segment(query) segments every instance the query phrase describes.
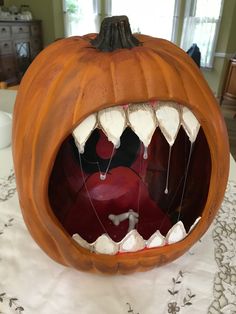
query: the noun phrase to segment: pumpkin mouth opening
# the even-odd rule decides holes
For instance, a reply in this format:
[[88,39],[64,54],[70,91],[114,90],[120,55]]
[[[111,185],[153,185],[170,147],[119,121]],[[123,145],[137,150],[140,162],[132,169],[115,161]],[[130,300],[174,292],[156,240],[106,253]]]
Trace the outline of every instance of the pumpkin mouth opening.
[[107,108],[91,115],[81,122],[63,142],[58,152],[49,181],[48,195],[52,210],[68,234],[82,246],[96,253],[114,254],[125,252],[132,252],[170,244],[180,241],[186,237],[196,225],[203,213],[208,194],[211,172],[211,160],[209,147],[204,132],[192,112],[185,107],[175,103],[164,102],[133,104]]

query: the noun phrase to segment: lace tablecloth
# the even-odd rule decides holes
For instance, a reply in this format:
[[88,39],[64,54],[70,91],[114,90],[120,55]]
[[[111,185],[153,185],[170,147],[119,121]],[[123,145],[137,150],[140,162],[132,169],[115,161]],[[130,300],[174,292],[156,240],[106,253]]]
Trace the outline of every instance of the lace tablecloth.
[[106,276],[84,273],[58,265],[47,257],[35,243],[27,231],[22,218],[17,197],[14,174],[12,168],[11,152],[10,148],[0,152],[0,313],[8,314],[12,313],[43,314],[77,314],[158,314],[162,313],[181,314],[225,313],[229,314],[236,313],[236,185],[235,181],[229,181],[223,204],[214,222],[201,240],[192,247],[190,251],[174,262],[170,264],[145,273],[139,273],[123,276]]

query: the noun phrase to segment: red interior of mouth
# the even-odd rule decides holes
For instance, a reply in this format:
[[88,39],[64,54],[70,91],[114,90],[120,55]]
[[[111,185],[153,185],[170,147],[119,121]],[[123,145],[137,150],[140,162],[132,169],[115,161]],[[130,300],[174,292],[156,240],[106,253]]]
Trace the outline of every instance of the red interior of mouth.
[[[113,147],[101,130],[95,130],[86,144],[84,154],[79,155],[72,136],[68,137],[63,143],[56,158],[49,183],[49,200],[55,214],[68,233],[72,235],[76,233],[89,242],[95,241],[101,234],[108,233],[111,238],[118,242],[127,234],[128,226],[128,220],[122,221],[118,227],[107,217],[111,214],[118,215],[131,209],[139,214],[139,221],[135,228],[146,240],[158,229],[164,236],[176,221],[182,219],[187,230],[202,213],[207,197],[209,185],[211,164],[210,153],[204,134],[201,129],[194,145],[184,193],[182,198],[186,168],[190,147],[190,142],[183,129],[180,129],[178,136],[172,149],[169,180],[169,194],[164,193],[166,182],[169,147],[160,130],[156,130],[148,149],[148,159],[143,158],[144,149],[138,138],[128,127],[121,136],[121,147],[114,151]],[[109,168],[106,179],[101,181],[100,174],[105,172]],[[110,162],[112,151],[113,157]]]

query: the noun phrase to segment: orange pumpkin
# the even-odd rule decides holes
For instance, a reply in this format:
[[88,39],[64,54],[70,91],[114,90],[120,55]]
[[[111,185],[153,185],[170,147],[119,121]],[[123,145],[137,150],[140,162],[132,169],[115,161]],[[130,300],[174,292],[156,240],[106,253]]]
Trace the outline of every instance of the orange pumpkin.
[[22,80],[15,105],[13,133],[13,153],[19,198],[25,223],[36,242],[55,261],[81,270],[108,273],[126,273],[147,269],[170,262],[184,253],[203,235],[212,221],[222,201],[227,181],[229,164],[229,149],[226,128],[218,105],[200,71],[188,55],[171,42],[143,35],[132,35],[126,17],[112,17],[104,20],[100,34],[67,38],[56,42],[48,47],[35,59]]

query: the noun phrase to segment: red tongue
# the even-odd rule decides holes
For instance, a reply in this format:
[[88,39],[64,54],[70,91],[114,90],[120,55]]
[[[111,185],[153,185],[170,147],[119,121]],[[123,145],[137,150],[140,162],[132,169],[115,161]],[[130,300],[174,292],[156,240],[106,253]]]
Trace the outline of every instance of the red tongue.
[[114,153],[115,153],[115,151],[113,152],[114,148],[112,142],[108,141],[108,140],[105,134],[100,130],[99,131],[99,138],[98,142],[96,146],[96,152],[99,157],[103,159],[109,159],[112,157],[112,153]]
[[71,234],[78,233],[85,239],[90,242],[95,241],[102,233],[108,233],[113,240],[120,241],[126,235],[128,228],[128,221],[123,221],[119,226],[115,226],[108,218],[109,214],[120,214],[126,212],[131,209],[139,213],[139,221],[138,230],[143,237],[147,240],[158,228],[164,235],[171,228],[171,224],[168,218],[151,199],[146,186],[137,174],[129,168],[123,167],[118,167],[109,171],[105,180],[101,180],[99,173],[93,174],[87,178],[86,185],[78,192],[76,200],[70,209],[65,220],[65,227]]

